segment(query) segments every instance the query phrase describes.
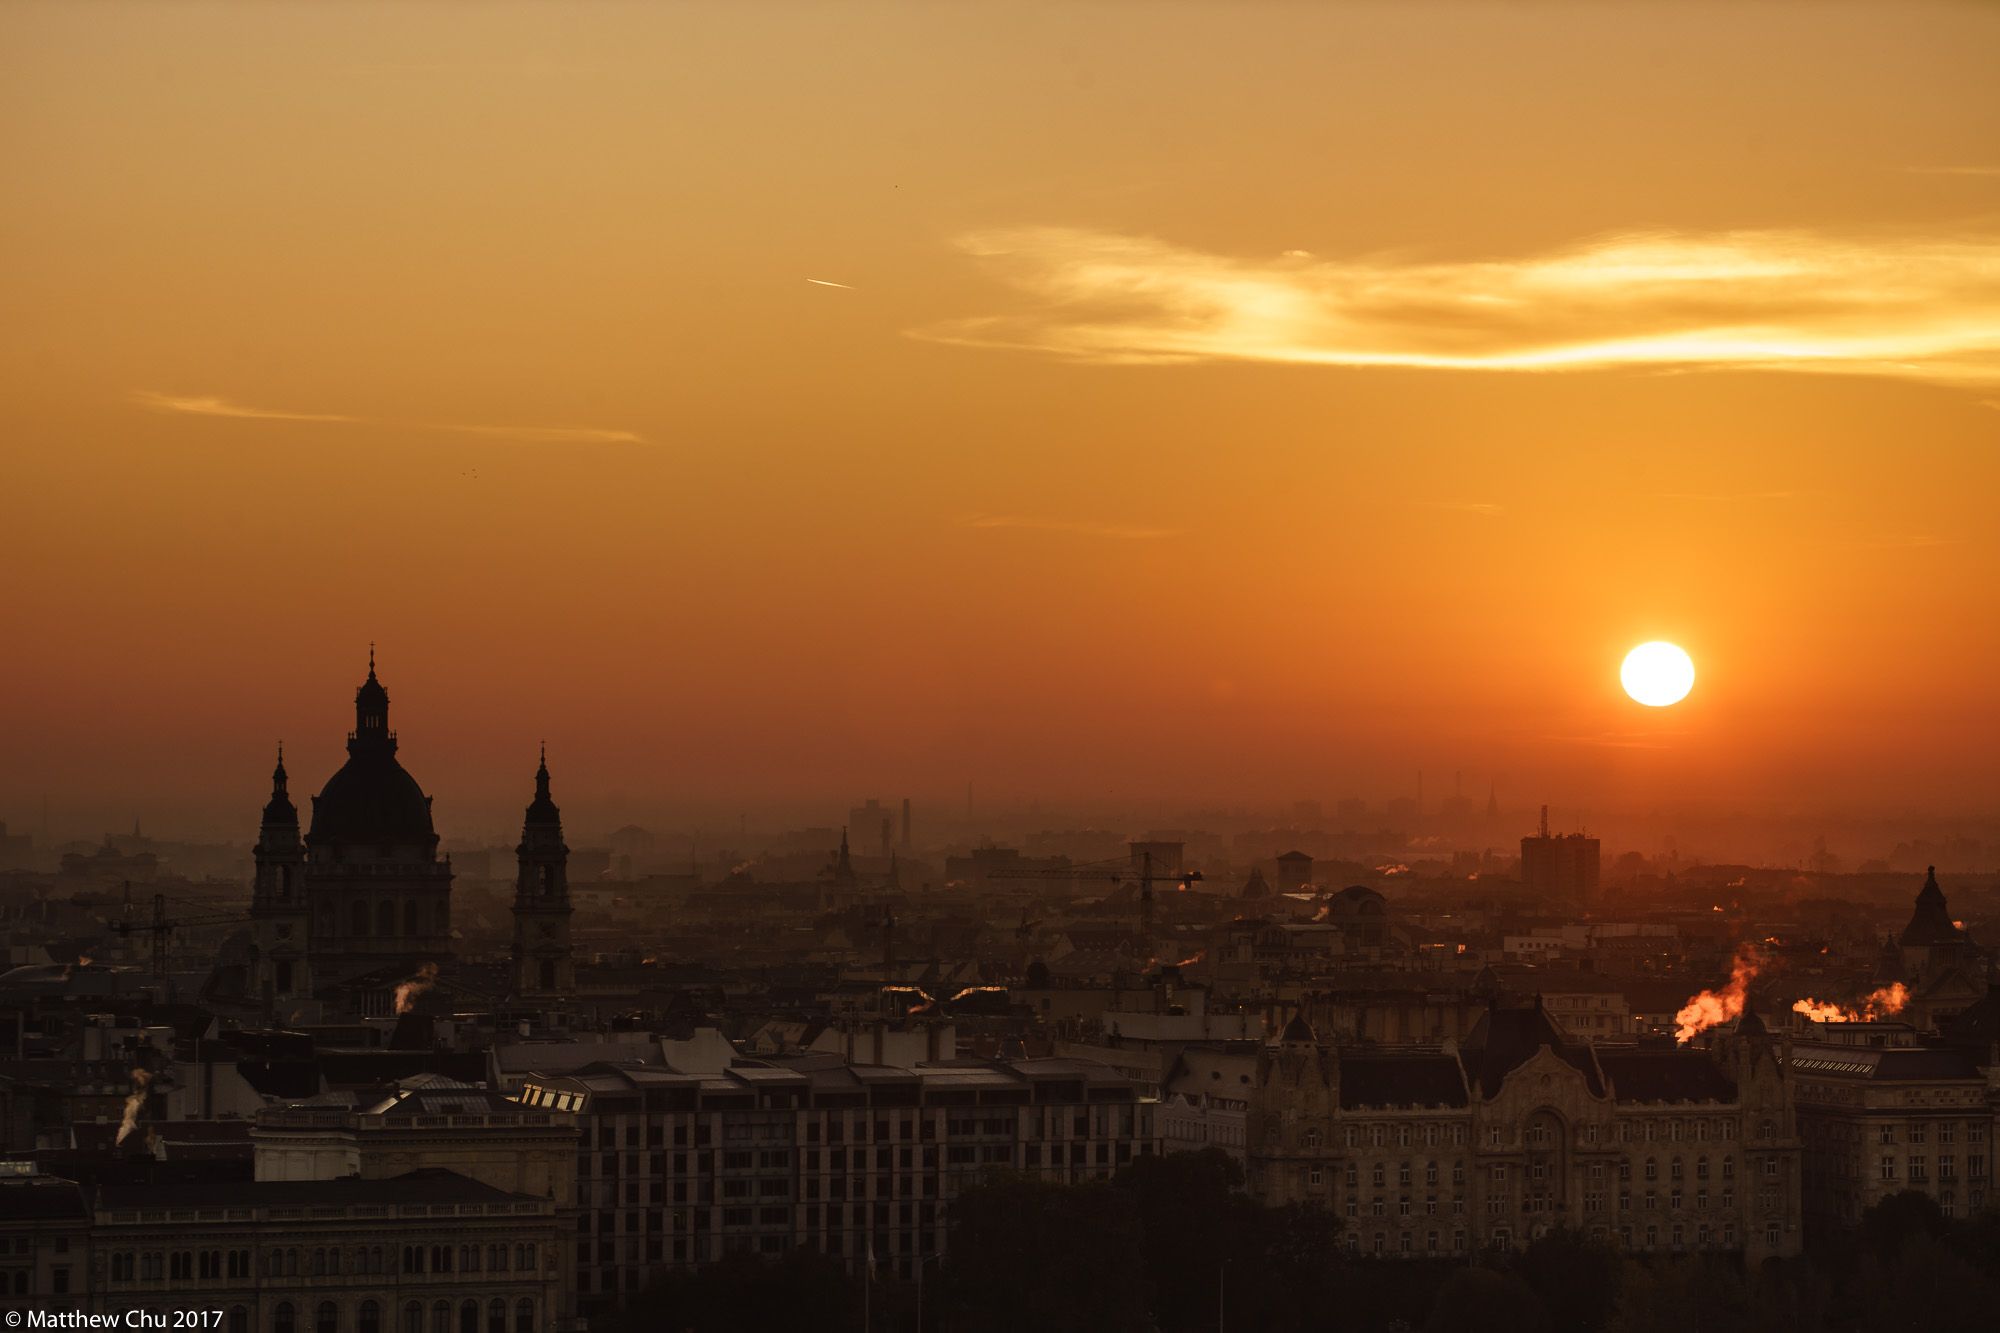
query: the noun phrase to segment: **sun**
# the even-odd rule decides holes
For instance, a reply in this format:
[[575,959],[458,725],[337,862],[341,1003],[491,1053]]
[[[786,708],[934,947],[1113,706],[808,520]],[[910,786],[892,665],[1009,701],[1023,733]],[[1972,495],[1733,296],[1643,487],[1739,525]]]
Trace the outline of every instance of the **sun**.
[[1621,667],[1620,678],[1626,692],[1635,702],[1652,707],[1665,707],[1678,703],[1688,695],[1695,680],[1695,667],[1689,655],[1677,645],[1663,641],[1652,641],[1634,647],[1626,656]]

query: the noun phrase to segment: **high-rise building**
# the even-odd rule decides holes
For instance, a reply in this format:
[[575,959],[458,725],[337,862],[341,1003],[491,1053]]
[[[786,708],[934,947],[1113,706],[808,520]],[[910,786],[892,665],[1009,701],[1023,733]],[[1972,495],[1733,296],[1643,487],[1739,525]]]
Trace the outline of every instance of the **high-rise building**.
[[1574,901],[1586,900],[1595,897],[1600,885],[1600,841],[1581,832],[1557,835],[1550,831],[1547,806],[1543,806],[1538,833],[1521,838],[1521,880],[1525,888],[1544,895]]

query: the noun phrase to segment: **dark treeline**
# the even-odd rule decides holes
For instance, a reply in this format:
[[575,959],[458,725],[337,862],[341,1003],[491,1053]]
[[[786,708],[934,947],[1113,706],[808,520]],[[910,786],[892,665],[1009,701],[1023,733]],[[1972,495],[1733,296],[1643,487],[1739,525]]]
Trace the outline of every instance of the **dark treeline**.
[[1857,1231],[1795,1260],[1770,1262],[1754,1272],[1729,1256],[1629,1257],[1573,1232],[1553,1232],[1519,1252],[1494,1252],[1453,1263],[1348,1258],[1338,1244],[1340,1220],[1323,1210],[1262,1207],[1240,1192],[1241,1170],[1225,1154],[1212,1152],[1141,1159],[1109,1181],[1067,1187],[1018,1176],[994,1175],[953,1203],[949,1259],[928,1266],[924,1284],[849,1276],[838,1260],[803,1251],[776,1258],[742,1255],[697,1273],[665,1273],[609,1325],[617,1333],[723,1333],[799,1329],[912,1333],[920,1327],[946,1333],[1193,1333],[1221,1328],[1249,1333],[1302,1333],[1306,1330],[1403,1330],[1448,1333],[1949,1333],[2000,1327],[2000,1211],[1953,1222],[1920,1194],[1897,1195],[1870,1211]]

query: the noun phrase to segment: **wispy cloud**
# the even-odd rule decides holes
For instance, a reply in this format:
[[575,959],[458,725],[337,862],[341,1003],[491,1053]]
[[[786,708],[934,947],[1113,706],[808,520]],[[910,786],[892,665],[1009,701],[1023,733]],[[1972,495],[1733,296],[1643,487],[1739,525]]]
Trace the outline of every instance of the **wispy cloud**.
[[985,530],[1026,530],[1052,532],[1122,540],[1156,540],[1184,535],[1185,530],[1110,522],[1052,519],[1018,515],[970,515],[960,521],[964,527]]
[[569,443],[646,443],[646,438],[637,433],[623,430],[582,427],[562,427],[412,423],[422,429],[506,439],[526,442]]
[[1961,545],[1963,539],[1931,533],[1914,533],[1910,534],[1892,534],[1856,543],[1863,549],[1882,550],[1924,550]]
[[809,284],[845,290],[856,290],[852,285],[844,283],[814,278],[806,278],[805,281]]
[[1913,174],[1973,177],[2000,177],[2000,166],[1980,165],[1948,165],[1944,166],[1914,166],[1904,169]]
[[631,431],[585,427],[472,424],[397,420],[331,413],[318,413],[256,407],[209,395],[176,395],[144,390],[135,393],[136,400],[148,408],[165,413],[263,421],[357,425],[469,435],[531,443],[646,443],[645,437]]
[[163,412],[242,419],[301,422],[358,424],[362,419],[344,415],[266,409],[240,404],[216,396],[181,396],[140,390],[135,396],[143,405]]
[[1796,498],[1801,493],[1793,490],[1774,490],[1776,491],[1707,493],[1699,492],[1673,492],[1659,493],[1658,498],[1683,501],[1727,503],[1788,500]]
[[1968,382],[2000,380],[2000,236],[1865,240],[1801,232],[1657,233],[1606,237],[1535,255],[1474,261],[1424,262],[1396,254],[1334,260],[1295,252],[1268,259],[1216,255],[1146,237],[1072,229],[1041,228],[971,234],[959,245],[1039,306],[1030,313],[969,318],[912,331],[921,338],[973,346],[1037,350],[1093,363],[1139,364],[1222,360],[1499,371],[1549,371],[1617,367],[1815,370]]
[[1500,515],[1504,511],[1502,506],[1492,501],[1448,500],[1418,500],[1414,502],[1419,506],[1491,517]]

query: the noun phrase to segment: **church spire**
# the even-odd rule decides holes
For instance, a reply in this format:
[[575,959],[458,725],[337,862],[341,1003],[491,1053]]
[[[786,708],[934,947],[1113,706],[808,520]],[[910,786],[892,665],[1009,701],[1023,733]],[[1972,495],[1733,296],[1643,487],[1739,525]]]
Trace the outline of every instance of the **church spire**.
[[544,742],[535,776],[535,794],[525,813],[521,841],[517,848],[519,873],[513,910],[515,933],[513,953],[516,991],[520,994],[558,994],[570,991],[574,979],[569,928],[571,909],[567,879],[567,848],[564,842],[559,809],[553,801]]
[[283,745],[279,741],[276,762],[272,776],[272,793],[264,810],[263,819],[265,825],[298,825],[297,811],[288,794],[288,775],[283,762]]
[[525,812],[524,829],[539,827],[553,827],[560,841],[560,811],[552,799],[550,774],[546,762],[546,743],[541,746],[540,758],[535,776],[535,795]]
[[388,727],[387,719],[389,696],[376,675],[374,643],[370,642],[368,675],[356,694],[356,724],[350,747],[354,742],[379,744],[386,743],[393,749],[394,738]]

